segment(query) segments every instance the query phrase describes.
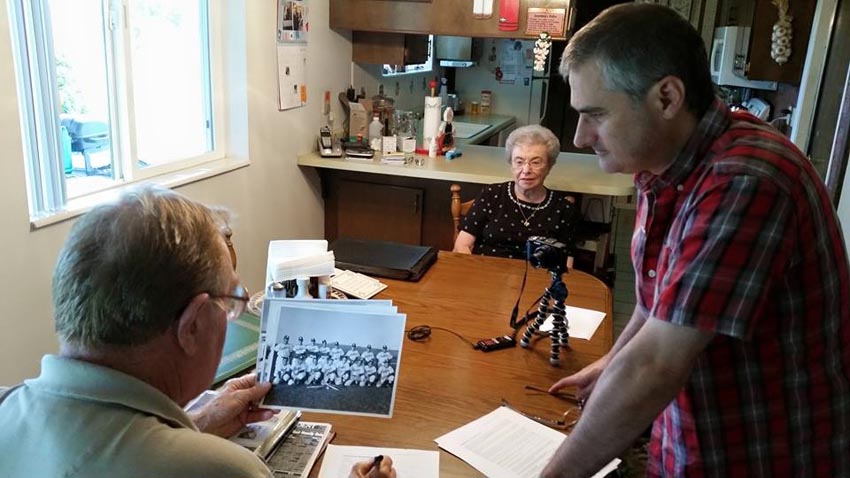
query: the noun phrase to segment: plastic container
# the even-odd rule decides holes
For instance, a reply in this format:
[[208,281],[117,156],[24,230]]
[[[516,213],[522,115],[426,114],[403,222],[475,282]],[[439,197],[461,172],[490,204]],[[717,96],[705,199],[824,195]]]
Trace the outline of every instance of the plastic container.
[[369,142],[370,146],[373,150],[380,151],[382,148],[383,130],[383,126],[378,115],[374,115],[373,119],[368,128],[369,138]]
[[432,137],[429,142],[428,147],[428,154],[429,158],[436,158],[437,154],[438,146],[436,137]]

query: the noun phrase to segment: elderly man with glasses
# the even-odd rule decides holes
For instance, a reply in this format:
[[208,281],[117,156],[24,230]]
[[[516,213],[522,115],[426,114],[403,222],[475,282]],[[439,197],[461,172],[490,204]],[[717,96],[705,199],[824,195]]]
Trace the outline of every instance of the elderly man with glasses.
[[252,452],[224,439],[247,423],[270,418],[273,412],[252,406],[271,388],[251,375],[230,381],[216,398],[190,417],[182,407],[210,386],[221,357],[227,322],[242,314],[249,297],[235,273],[223,233],[229,221],[227,211],[212,209],[166,189],[146,186],[128,193],[115,203],[98,206],[77,221],[59,255],[53,278],[54,321],[60,344],[59,354],[43,357],[41,376],[24,382],[0,399],[0,440],[3,450],[3,477],[55,476],[166,477],[270,477],[270,470]]

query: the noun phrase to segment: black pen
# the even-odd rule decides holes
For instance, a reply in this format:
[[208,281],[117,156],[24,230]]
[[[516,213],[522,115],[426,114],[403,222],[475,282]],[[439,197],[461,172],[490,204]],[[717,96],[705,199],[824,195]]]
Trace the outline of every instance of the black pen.
[[383,455],[379,455],[374,458],[374,460],[372,466],[367,473],[372,473],[370,472],[374,469],[378,469],[383,459]]

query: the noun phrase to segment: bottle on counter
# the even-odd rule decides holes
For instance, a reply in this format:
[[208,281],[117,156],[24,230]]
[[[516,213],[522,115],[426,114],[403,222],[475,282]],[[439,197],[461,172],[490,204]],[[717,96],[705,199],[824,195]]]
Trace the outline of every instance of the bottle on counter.
[[380,120],[379,115],[373,115],[373,119],[369,126],[368,130],[369,136],[369,143],[371,148],[376,151],[380,151],[382,147],[382,143],[383,131],[384,126]]
[[435,137],[431,137],[428,146],[428,154],[429,158],[436,158],[437,156],[438,149],[437,138]]
[[491,109],[491,102],[492,94],[491,90],[482,90],[481,93],[479,112],[480,115],[490,115]]

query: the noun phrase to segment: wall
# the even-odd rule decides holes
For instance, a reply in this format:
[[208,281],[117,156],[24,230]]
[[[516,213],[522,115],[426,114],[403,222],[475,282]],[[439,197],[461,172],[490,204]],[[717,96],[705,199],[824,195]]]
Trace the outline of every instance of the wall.
[[[252,163],[249,167],[179,188],[181,192],[197,200],[227,206],[235,212],[234,241],[238,251],[240,276],[251,291],[261,288],[264,274],[268,240],[290,238],[317,238],[323,236],[323,204],[315,171],[297,168],[296,155],[313,149],[321,118],[322,92],[327,89],[337,93],[346,87],[349,79],[350,39],[328,29],[328,7],[326,2],[311,2],[308,80],[309,103],[306,107],[283,112],[276,111],[278,102],[275,42],[276,2],[228,0],[230,45],[245,66],[245,73],[231,72],[228,89],[234,104],[247,104],[247,114],[234,113],[237,123],[248,122],[230,132],[241,136],[247,150]],[[7,86],[0,90],[0,139],[5,156],[0,163],[0,219],[4,226],[0,231],[0,242],[5,253],[0,280],[4,313],[0,317],[0,384],[11,384],[38,374],[40,356],[57,351],[51,318],[50,281],[55,258],[71,225],[69,221],[30,232],[16,90]],[[0,8],[0,85],[15,85],[7,7],[5,1]],[[334,106],[336,116],[342,114],[337,102]]]

